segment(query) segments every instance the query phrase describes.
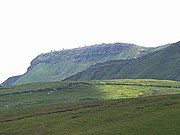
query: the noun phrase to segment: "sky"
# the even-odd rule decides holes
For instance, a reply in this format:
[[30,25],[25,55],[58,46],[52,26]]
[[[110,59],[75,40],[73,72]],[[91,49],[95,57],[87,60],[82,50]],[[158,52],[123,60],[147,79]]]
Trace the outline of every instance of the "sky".
[[132,43],[143,46],[149,47],[153,47],[179,41],[180,39],[180,18],[179,16],[180,10],[179,6],[180,2],[179,0],[1,0],[0,3],[0,83],[11,76],[22,74],[26,72],[27,68],[30,64],[31,60],[39,54],[51,51],[52,50],[60,50],[64,48],[73,48],[88,45],[119,42]]

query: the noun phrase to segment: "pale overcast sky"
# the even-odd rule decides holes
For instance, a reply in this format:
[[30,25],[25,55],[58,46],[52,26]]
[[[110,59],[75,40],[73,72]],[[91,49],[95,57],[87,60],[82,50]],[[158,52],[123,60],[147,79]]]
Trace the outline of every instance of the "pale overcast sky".
[[0,83],[10,76],[16,75],[24,73],[29,65],[31,60],[39,54],[45,52],[52,50],[59,50],[63,48],[73,48],[75,47],[100,43],[126,42],[144,46],[156,46],[178,41],[180,40],[180,21],[179,16],[180,10],[179,6],[180,4],[179,0],[1,0],[0,3]]

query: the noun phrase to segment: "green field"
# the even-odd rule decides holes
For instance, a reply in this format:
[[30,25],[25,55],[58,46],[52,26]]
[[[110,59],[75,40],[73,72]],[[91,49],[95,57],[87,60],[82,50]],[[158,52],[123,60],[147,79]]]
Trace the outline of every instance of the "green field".
[[164,81],[148,79],[141,80],[139,79],[127,79],[125,80],[109,80],[85,82],[63,82],[43,83],[29,84],[0,89],[0,134],[8,135],[15,134],[35,134],[39,135],[44,134],[58,134],[62,135],[77,134],[89,134],[93,135],[106,134],[143,134],[180,134],[179,124],[180,126],[180,82],[170,81]]

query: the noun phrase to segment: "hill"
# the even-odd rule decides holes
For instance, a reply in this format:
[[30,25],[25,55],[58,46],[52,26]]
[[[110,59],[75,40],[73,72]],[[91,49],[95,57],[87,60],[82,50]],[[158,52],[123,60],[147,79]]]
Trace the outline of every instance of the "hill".
[[17,76],[10,77],[0,85],[4,86],[2,87],[6,87],[11,85],[17,81],[21,76],[21,75]]
[[128,78],[150,78],[166,80],[175,80],[180,81],[180,42],[177,42],[161,50],[156,51],[148,54],[136,59],[122,60],[113,60],[102,63],[98,63],[83,71],[67,78],[66,80],[98,80],[107,79]]
[[131,44],[119,43],[116,43],[112,44],[106,44],[96,45],[79,48],[66,50],[56,51],[44,54],[42,54],[38,56],[33,60],[32,59],[31,65],[28,69],[26,73],[18,77],[12,77],[3,83],[3,85],[10,85],[14,84],[15,85],[39,82],[45,82],[58,81],[66,78],[79,72],[80,72],[97,63],[104,62],[110,60],[128,59],[137,58],[147,54],[154,51],[164,48],[165,46],[157,48],[147,48]]

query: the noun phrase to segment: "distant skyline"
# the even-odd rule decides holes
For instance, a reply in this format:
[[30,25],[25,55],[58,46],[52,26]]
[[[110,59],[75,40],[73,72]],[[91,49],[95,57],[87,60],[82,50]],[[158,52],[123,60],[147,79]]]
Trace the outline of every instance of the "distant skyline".
[[180,21],[179,16],[180,10],[179,6],[180,4],[179,0],[138,0],[134,1],[130,0],[62,0],[33,0],[29,1],[19,0],[11,0],[5,1],[0,1],[0,69],[0,84],[9,77],[25,73],[32,59],[34,59],[37,55],[54,50],[68,49],[90,45],[105,43],[114,43],[118,42],[127,43],[131,43],[142,46],[149,47],[154,47],[180,41]]

